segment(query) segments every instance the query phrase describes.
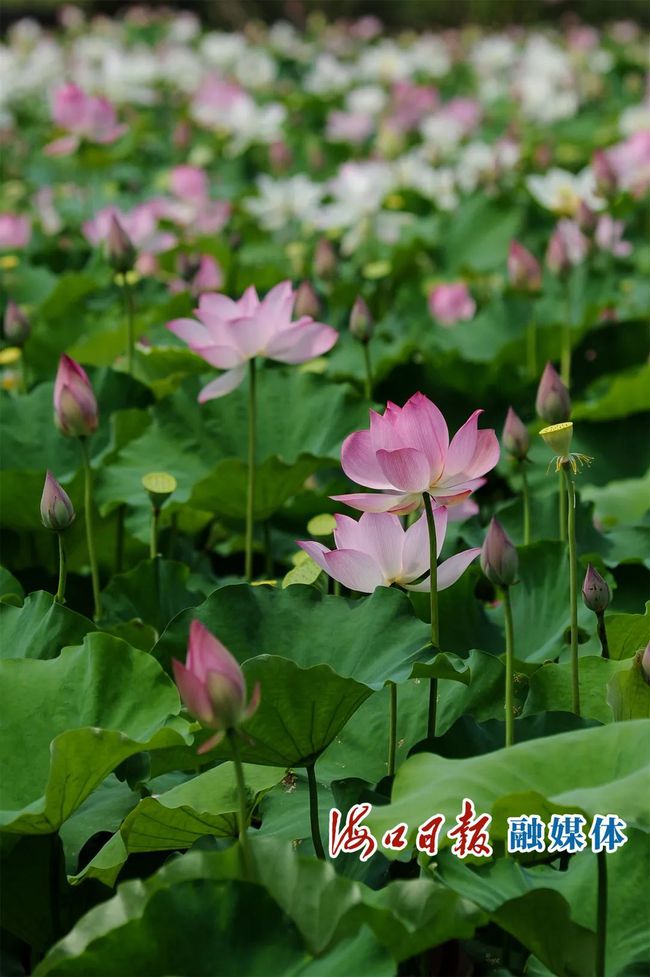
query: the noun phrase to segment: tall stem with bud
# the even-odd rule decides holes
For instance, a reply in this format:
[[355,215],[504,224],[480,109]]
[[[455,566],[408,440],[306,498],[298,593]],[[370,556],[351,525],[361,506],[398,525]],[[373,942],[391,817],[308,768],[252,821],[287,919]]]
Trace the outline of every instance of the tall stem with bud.
[[249,360],[248,420],[248,459],[247,482],[245,554],[245,575],[248,582],[252,581],[253,571],[253,548],[255,475],[256,439],[256,362],[254,357]]
[[95,547],[93,516],[93,504],[92,491],[93,479],[88,447],[87,439],[80,436],[79,441],[81,449],[85,475],[84,492],[85,521],[88,553],[91,571],[94,607],[94,620],[100,619],[102,614],[101,595],[98,564]]
[[578,654],[578,624],[577,620],[578,610],[577,552],[576,547],[575,522],[575,488],[569,465],[565,463],[562,467],[566,488],[567,508],[567,532],[569,552],[570,592],[570,612],[571,616],[570,629],[571,663],[572,707],[574,713],[580,717],[579,661]]

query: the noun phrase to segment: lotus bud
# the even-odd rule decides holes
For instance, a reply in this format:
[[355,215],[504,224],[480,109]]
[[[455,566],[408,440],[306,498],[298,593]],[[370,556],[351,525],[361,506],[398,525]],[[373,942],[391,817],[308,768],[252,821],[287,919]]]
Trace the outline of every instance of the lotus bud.
[[647,683],[650,684],[650,641],[644,651],[641,657],[641,667],[644,678]]
[[352,309],[349,322],[349,329],[353,336],[360,342],[365,343],[369,342],[372,337],[374,330],[374,323],[368,307],[365,301],[361,296],[357,296]]
[[595,177],[596,183],[596,189],[599,194],[606,197],[611,196],[617,187],[617,177],[606,152],[602,150],[596,150],[593,155],[591,167]]
[[486,577],[494,584],[501,587],[508,587],[516,581],[518,570],[518,556],[516,548],[497,520],[493,517],[481,550],[480,561],[482,569]]
[[329,240],[325,238],[321,238],[316,245],[313,262],[313,271],[316,276],[323,279],[329,279],[335,274],[337,266],[337,258],[333,247]]
[[227,732],[235,730],[255,713],[260,703],[260,685],[256,684],[250,699],[247,703],[245,678],[237,661],[219,640],[198,621],[194,620],[191,625],[186,661],[185,665],[174,659],[172,663],[175,680],[185,707],[205,726],[218,732],[203,744],[197,752],[204,753],[218,744]]
[[610,604],[611,600],[611,593],[608,584],[593,566],[589,564],[583,583],[582,592],[584,604],[587,608],[597,614],[602,614]]
[[26,315],[14,301],[9,300],[5,311],[3,329],[5,339],[12,344],[20,347],[30,335],[30,324]]
[[542,279],[542,272],[540,263],[533,254],[517,241],[513,240],[510,244],[508,256],[508,273],[510,282],[513,287],[520,290],[530,292],[536,292],[541,289]]
[[72,437],[87,437],[98,428],[98,409],[96,399],[87,375],[81,366],[66,355],[61,355],[54,388],[54,414],[55,424],[64,435]]
[[130,238],[114,214],[111,219],[107,242],[107,259],[109,264],[115,271],[123,274],[133,269],[136,257],[136,252]]
[[306,316],[316,318],[320,312],[320,303],[313,287],[309,281],[302,281],[296,291],[294,310],[296,317],[299,318]]
[[524,461],[527,457],[530,445],[530,438],[528,430],[514,410],[509,406],[504,426],[502,436],[502,443],[507,453],[511,455],[519,461]]
[[557,275],[559,275],[568,270],[570,264],[565,244],[563,239],[556,229],[550,237],[547,248],[545,258],[546,264],[550,271]]
[[190,254],[183,253],[178,256],[176,265],[180,277],[186,282],[191,282],[198,273],[201,267],[201,255],[196,253]]
[[571,412],[571,401],[569,393],[559,375],[550,362],[546,364],[538,388],[536,399],[536,409],[539,416],[550,424],[557,424],[568,420]]
[[71,525],[75,518],[75,513],[73,505],[68,495],[48,469],[46,476],[40,503],[41,520],[45,528],[58,532],[63,532]]

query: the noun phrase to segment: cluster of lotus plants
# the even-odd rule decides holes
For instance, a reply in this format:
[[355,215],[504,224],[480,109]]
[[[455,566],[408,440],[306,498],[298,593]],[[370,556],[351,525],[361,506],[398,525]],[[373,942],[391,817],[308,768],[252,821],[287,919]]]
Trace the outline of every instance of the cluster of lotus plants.
[[83,9],[65,5],[53,30],[27,18],[12,24],[0,49],[0,128],[5,176],[0,192],[1,386],[1,887],[2,972],[8,975],[270,975],[274,977],[464,977],[637,977],[650,968],[648,762],[650,701],[648,350],[650,137],[644,34],[632,21],[493,31],[476,28],[389,34],[375,16],[344,22],[313,15],[300,30],[286,21],[230,33],[204,29],[193,13],[135,6],[121,16],[86,19]]

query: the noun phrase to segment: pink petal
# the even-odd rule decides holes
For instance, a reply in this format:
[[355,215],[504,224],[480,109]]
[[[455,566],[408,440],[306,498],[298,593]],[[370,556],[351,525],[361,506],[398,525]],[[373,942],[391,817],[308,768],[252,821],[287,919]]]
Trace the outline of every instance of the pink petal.
[[238,350],[243,358],[250,359],[264,350],[270,334],[270,328],[255,313],[252,317],[239,317],[224,324],[224,338],[227,344]]
[[182,699],[186,707],[197,719],[206,724],[211,722],[213,718],[213,712],[209,696],[206,687],[197,676],[177,660],[173,658],[172,663],[175,681],[177,685]]
[[442,473],[449,445],[449,437],[447,425],[440,410],[423,393],[416,393],[408,400],[395,420],[395,430],[402,444],[416,448],[426,456],[430,467],[430,482],[435,481]]
[[248,362],[248,357],[244,357],[240,351],[232,346],[228,345],[210,345],[194,350],[201,358],[211,365],[219,369],[230,370]]
[[251,316],[259,306],[261,304],[255,288],[252,284],[245,291],[237,303],[237,315],[242,316]]
[[353,433],[345,439],[341,451],[341,465],[345,473],[352,481],[370,488],[381,489],[390,488],[390,484],[384,475],[379,465],[372,445],[371,436],[369,430],[364,430]]
[[283,281],[270,290],[260,304],[259,314],[262,319],[269,322],[276,330],[281,329],[283,325],[289,325],[294,302],[294,292],[290,281]]
[[[393,580],[400,576],[404,535],[404,531],[397,515],[389,513],[374,513],[364,512],[356,526],[356,542],[353,548],[369,555],[378,566],[385,580]],[[337,517],[337,528],[335,535],[337,548],[342,549],[348,548],[350,544],[342,542],[338,524],[338,520],[349,517]],[[352,535],[348,527],[344,537]]]
[[54,140],[45,146],[43,150],[44,154],[50,156],[60,156],[69,155],[76,151],[79,145],[80,141],[79,137],[72,135],[67,135]]
[[[472,548],[455,555],[438,566],[437,571],[437,592],[446,589],[456,582],[467,568],[480,554],[480,548]],[[430,579],[428,577],[420,583],[412,585],[405,585],[408,590],[416,592],[430,592]]]
[[430,466],[426,456],[422,451],[411,447],[404,447],[396,450],[388,451],[381,449],[377,452],[377,460],[383,473],[393,487],[408,492],[423,492],[430,486]]
[[240,385],[244,378],[246,370],[245,363],[228,371],[205,386],[200,392],[198,398],[199,403],[203,403],[209,400],[221,397],[229,393]]
[[478,433],[478,420],[483,411],[479,409],[474,411],[454,436],[450,443],[445,466],[444,480],[448,481],[455,475],[466,472],[476,450]]
[[210,345],[214,342],[207,328],[200,322],[194,319],[186,318],[181,318],[167,322],[167,328],[174,334],[185,342],[193,349],[197,352],[203,348]]
[[379,566],[372,557],[365,553],[354,550],[332,550],[325,556],[329,575],[350,589],[365,593],[371,593],[379,586],[384,585],[384,577]]
[[207,740],[198,748],[197,753],[199,755],[203,754],[216,747],[224,739],[226,734],[225,731],[219,731]]
[[331,551],[321,543],[314,541],[297,541],[297,545],[304,550],[319,567],[329,574],[328,566],[325,561],[324,555]]
[[214,320],[220,323],[240,316],[244,314],[235,301],[228,297],[222,294],[206,294],[199,297],[198,312],[202,320],[206,321],[206,325],[210,325],[210,320]]
[[205,682],[211,672],[217,672],[227,677],[230,682],[239,690],[243,699],[245,692],[245,685],[240,666],[235,658],[215,635],[202,624],[197,618],[191,622],[188,646],[187,666],[200,680]]
[[257,710],[261,701],[261,687],[259,682],[256,682],[249,702],[244,712],[244,719],[247,720],[251,718]]
[[491,429],[479,431],[476,450],[473,458],[470,463],[470,467],[467,473],[470,478],[474,479],[485,474],[496,466],[499,460],[500,454],[500,446],[495,431]]
[[404,580],[414,580],[430,569],[429,548],[429,537],[426,513],[424,513],[407,529],[404,536],[402,566],[402,576]]
[[281,331],[267,344],[266,353],[268,357],[285,363],[301,363],[326,353],[334,346],[339,337],[338,331],[329,326],[312,321],[301,321]]
[[376,493],[354,493],[329,497],[335,501],[339,501],[359,510],[369,512],[393,512],[397,514],[403,514],[417,509],[421,503],[421,498],[420,494],[380,492]]

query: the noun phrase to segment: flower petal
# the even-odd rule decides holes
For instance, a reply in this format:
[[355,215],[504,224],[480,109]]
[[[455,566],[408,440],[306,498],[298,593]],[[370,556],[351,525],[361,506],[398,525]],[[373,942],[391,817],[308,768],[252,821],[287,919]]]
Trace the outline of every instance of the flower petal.
[[411,446],[423,453],[429,462],[430,472],[430,482],[435,481],[442,473],[449,445],[449,433],[444,417],[436,405],[423,394],[418,392],[410,398],[396,417],[395,430],[402,444]]
[[[354,548],[370,555],[380,569],[385,580],[394,580],[400,576],[404,536],[404,532],[398,516],[389,512],[376,513],[364,512],[357,525],[356,542]],[[342,549],[347,547],[340,540],[338,526],[335,535],[338,548]]]
[[343,443],[341,451],[341,465],[345,473],[352,481],[370,488],[381,489],[391,488],[390,484],[383,473],[376,458],[376,453],[373,447],[370,433],[367,429],[353,433],[347,437]]
[[206,688],[199,678],[180,662],[173,658],[172,663],[174,678],[183,702],[192,715],[205,724],[209,724],[213,719],[212,705]]
[[430,486],[430,466],[426,456],[422,451],[411,447],[405,447],[390,451],[380,449],[377,453],[377,460],[383,473],[394,488],[407,492],[423,492]]
[[[446,589],[456,582],[467,568],[480,554],[480,548],[471,548],[453,556],[438,566],[437,571],[437,592]],[[415,585],[405,585],[406,589],[416,592],[430,592],[430,578],[429,577]]]
[[238,387],[244,379],[245,371],[245,363],[224,373],[219,377],[208,384],[200,391],[198,399],[199,403],[203,403],[209,400],[218,398],[227,394]]
[[266,345],[266,355],[270,358],[282,362],[292,364],[304,362],[328,352],[335,344],[339,337],[338,331],[330,326],[313,321],[299,320],[296,324],[284,329],[272,338]]
[[404,538],[402,564],[402,582],[416,579],[430,569],[429,548],[429,537],[426,513],[424,513],[406,530]]
[[310,556],[312,560],[326,572],[329,573],[328,566],[325,561],[324,556],[331,551],[321,543],[314,541],[297,541],[297,545]]
[[478,419],[482,411],[476,410],[454,436],[450,445],[442,481],[445,486],[476,478],[483,475],[497,464],[500,452],[498,441],[494,430],[478,431]]
[[359,510],[369,512],[393,512],[397,514],[403,514],[417,509],[421,502],[420,494],[406,493],[399,493],[379,492],[377,493],[354,493],[329,497],[335,501],[339,501]]
[[192,349],[198,352],[202,348],[213,344],[214,342],[208,330],[204,324],[194,319],[188,318],[180,318],[168,322],[166,327],[173,333],[185,342]]
[[371,593],[379,586],[383,586],[385,582],[380,568],[373,558],[365,553],[354,550],[333,550],[328,553],[325,558],[328,568],[328,574],[350,589],[365,593]]

